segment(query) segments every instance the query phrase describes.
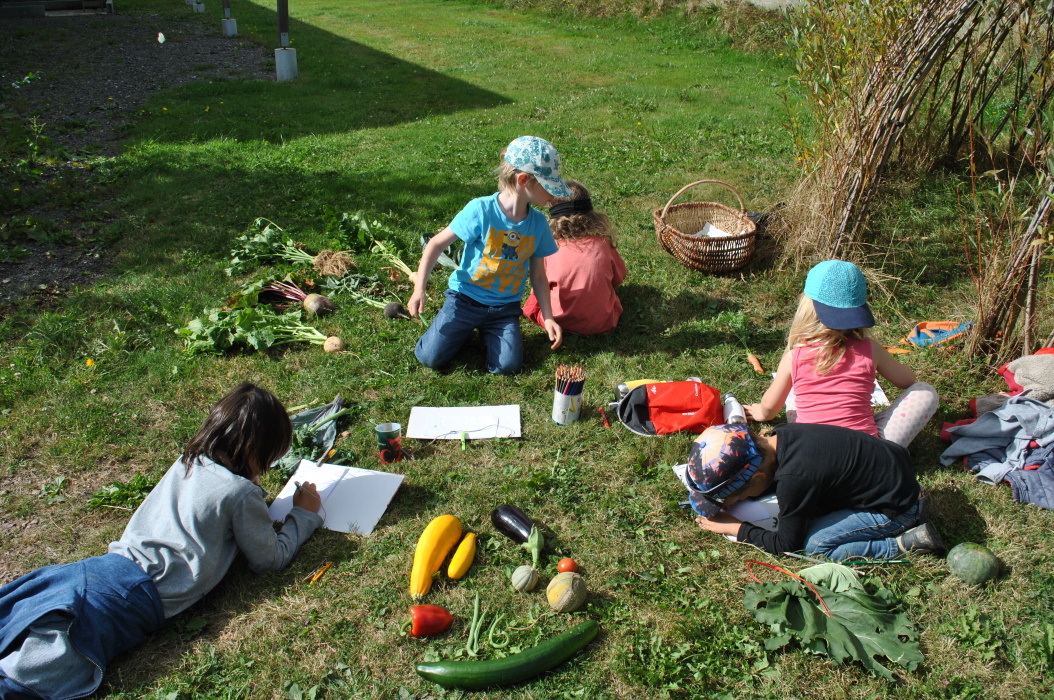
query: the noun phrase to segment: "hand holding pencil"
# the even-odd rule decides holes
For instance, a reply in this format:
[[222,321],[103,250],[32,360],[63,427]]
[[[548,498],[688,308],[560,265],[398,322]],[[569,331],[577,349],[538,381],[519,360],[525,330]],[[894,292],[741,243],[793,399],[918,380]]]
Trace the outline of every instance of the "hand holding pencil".
[[293,506],[300,507],[312,512],[317,513],[321,507],[321,500],[314,483],[308,482],[299,482],[293,497]]

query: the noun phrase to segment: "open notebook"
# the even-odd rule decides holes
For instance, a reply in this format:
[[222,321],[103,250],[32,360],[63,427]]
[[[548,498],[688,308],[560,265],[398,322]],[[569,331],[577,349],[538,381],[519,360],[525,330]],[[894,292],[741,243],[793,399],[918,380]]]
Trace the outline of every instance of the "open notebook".
[[323,464],[316,467],[314,462],[302,460],[294,474],[271,504],[269,514],[276,521],[283,521],[293,507],[293,496],[296,490],[296,482],[310,482],[316,485],[322,504],[319,514],[323,517],[323,528],[341,532],[355,532],[362,535],[370,535],[404,479],[403,475],[329,464]]

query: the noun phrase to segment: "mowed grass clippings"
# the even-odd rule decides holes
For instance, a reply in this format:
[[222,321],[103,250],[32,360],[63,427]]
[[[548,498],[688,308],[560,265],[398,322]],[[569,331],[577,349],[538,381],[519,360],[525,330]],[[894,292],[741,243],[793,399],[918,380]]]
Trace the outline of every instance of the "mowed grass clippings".
[[[732,185],[752,212],[770,209],[795,182],[794,152],[780,121],[791,65],[773,45],[743,54],[714,15],[597,19],[456,2],[303,1],[291,6],[290,34],[301,74],[296,82],[199,83],[157,94],[126,132],[125,151],[113,162],[121,218],[111,275],[48,306],[25,302],[0,321],[0,387],[5,537],[0,563],[8,578],[45,564],[100,554],[127,522],[126,510],[86,508],[87,498],[104,485],[142,473],[157,479],[175,459],[217,398],[243,379],[261,382],[289,405],[329,402],[338,391],[357,408],[337,446],[351,464],[377,466],[373,424],[406,420],[413,405],[521,404],[524,432],[521,440],[404,442],[418,459],[396,465],[408,477],[374,533],[366,538],[319,531],[287,570],[257,578],[238,563],[214,593],[113,666],[105,688],[111,697],[330,697],[459,697],[419,680],[412,667],[425,658],[451,658],[464,646],[474,597],[511,632],[510,649],[531,647],[589,616],[602,624],[598,640],[556,672],[514,688],[477,693],[478,697],[1040,698],[1051,684],[1054,653],[1039,631],[1053,622],[1052,513],[1013,504],[1007,489],[983,486],[958,467],[940,467],[939,423],[965,416],[970,398],[1002,388],[988,366],[953,349],[918,351],[903,359],[943,395],[942,410],[911,448],[937,525],[949,542],[986,542],[1003,561],[1001,581],[980,590],[955,582],[933,558],[870,568],[866,573],[907,601],[920,633],[927,663],[896,686],[799,650],[766,650],[765,631],[742,610],[746,560],[778,560],[700,531],[677,502],[686,496],[669,469],[686,459],[691,435],[649,440],[601,423],[597,411],[621,380],[697,376],[747,402],[759,400],[768,380],[750,369],[736,326],[769,372],[775,369],[805,273],[774,250],[738,274],[710,276],[688,271],[658,247],[650,214],[690,181],[713,178]],[[251,280],[279,273],[266,269],[233,279],[226,276],[230,244],[258,215],[272,220],[314,252],[334,244],[331,213],[362,210],[392,228],[405,263],[416,265],[419,235],[439,231],[470,198],[491,193],[499,149],[521,133],[544,136],[563,153],[566,175],[582,180],[615,223],[630,275],[620,293],[626,311],[610,337],[569,339],[553,354],[540,329],[525,324],[527,370],[514,378],[483,373],[481,348],[471,346],[447,372],[424,370],[411,355],[422,326],[383,319],[375,309],[337,296],[338,312],[315,322],[321,331],[343,337],[348,352],[329,356],[314,346],[287,346],[267,353],[188,357],[174,332]],[[915,321],[963,318],[971,288],[963,267],[955,191],[938,180],[896,193],[876,217],[875,265],[890,293],[872,292],[880,340],[895,345]],[[409,613],[408,578],[417,537],[433,516],[451,512],[480,537],[476,564],[459,583],[438,575],[426,601],[447,606],[458,619],[450,633],[431,642],[398,635]],[[576,614],[547,616],[543,593],[513,593],[507,575],[530,555],[490,527],[489,512],[500,503],[515,503],[546,528],[543,584],[564,554],[577,559],[591,591],[588,606]],[[562,428],[550,421],[553,370],[558,363],[582,364],[589,374],[581,422]],[[235,9],[242,41],[277,45],[273,8],[245,3]],[[159,31],[190,8],[132,0],[121,11],[155,14]],[[690,191],[679,201],[738,201],[725,187],[710,184]],[[438,310],[447,273],[437,269],[430,286],[429,318]],[[379,259],[354,250],[362,273],[385,276]],[[303,578],[327,559],[335,564],[316,585]],[[405,302],[408,284],[384,283]],[[62,501],[47,487],[63,476]],[[200,19],[219,24],[218,4]],[[283,485],[272,476],[263,483],[272,494]]]

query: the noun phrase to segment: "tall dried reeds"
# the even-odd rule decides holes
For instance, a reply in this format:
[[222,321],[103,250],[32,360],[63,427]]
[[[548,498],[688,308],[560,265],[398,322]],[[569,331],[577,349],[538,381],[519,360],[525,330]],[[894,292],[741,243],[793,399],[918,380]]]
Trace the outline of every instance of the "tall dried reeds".
[[[996,365],[1029,353],[1045,343],[1036,343],[1037,292],[1041,283],[1039,265],[1051,219],[1051,202],[1054,180],[1049,173],[1041,182],[1042,186],[1024,194],[1019,192],[1023,179],[1019,173],[1008,177],[996,169],[979,176],[975,169],[971,174],[971,201],[962,203],[960,209],[971,213],[973,221],[964,221],[964,236],[966,260],[976,289],[977,318],[967,343],[967,353],[988,355]],[[996,187],[985,187],[982,178],[992,178]]]
[[1002,154],[1032,163],[1050,140],[1041,118],[1054,93],[1054,46],[1049,7],[1039,0],[946,0],[858,2],[854,0],[808,0],[797,15],[794,42],[797,48],[798,75],[807,96],[801,105],[808,115],[792,110],[790,125],[799,146],[804,175],[783,213],[777,233],[782,235],[796,261],[806,263],[819,258],[858,256],[870,208],[892,163],[907,171],[927,169],[935,162],[956,163],[972,134],[1003,145]]

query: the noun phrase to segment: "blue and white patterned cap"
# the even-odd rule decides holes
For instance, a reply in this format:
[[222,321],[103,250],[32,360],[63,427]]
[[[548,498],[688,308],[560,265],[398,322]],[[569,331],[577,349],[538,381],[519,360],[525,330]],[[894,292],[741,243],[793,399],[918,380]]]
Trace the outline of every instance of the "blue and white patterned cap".
[[553,145],[544,139],[532,136],[521,136],[512,141],[506,149],[504,160],[517,170],[533,175],[548,193],[556,197],[569,197],[573,194],[560,175],[561,163],[559,154]]

